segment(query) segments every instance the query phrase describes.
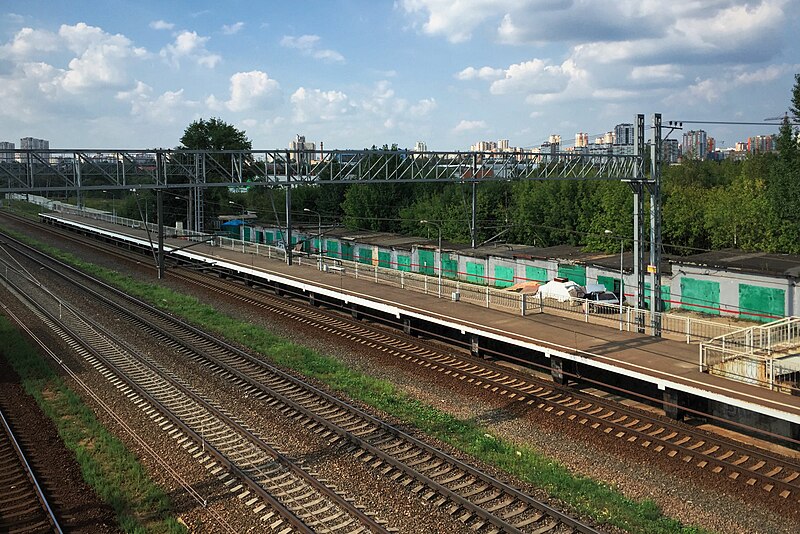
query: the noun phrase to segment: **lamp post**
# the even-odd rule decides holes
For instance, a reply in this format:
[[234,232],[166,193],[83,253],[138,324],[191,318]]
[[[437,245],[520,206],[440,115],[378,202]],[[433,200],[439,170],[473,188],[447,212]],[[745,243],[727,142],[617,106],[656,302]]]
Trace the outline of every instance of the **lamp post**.
[[441,298],[442,286],[442,230],[440,225],[436,223],[426,220],[420,220],[420,224],[427,224],[432,225],[436,227],[438,231],[438,249],[439,257],[438,280],[438,297]]
[[[624,330],[623,329],[623,306],[624,294],[623,289],[624,285],[623,280],[623,264],[624,242],[623,238],[620,235],[619,237],[615,236],[620,240],[621,249],[620,254],[620,289],[618,298],[619,300],[619,323],[620,331]],[[607,235],[613,235],[613,231],[605,229],[604,232]]]
[[184,228],[184,232],[189,229],[189,223],[190,199],[188,198],[184,198],[179,196],[175,196],[173,197],[177,200],[184,200],[187,202],[186,215],[186,224]]
[[321,215],[317,212],[308,208],[304,208],[303,211],[308,213],[315,214],[318,219],[318,245],[317,249],[318,257],[318,269],[322,271],[322,244],[321,221]]

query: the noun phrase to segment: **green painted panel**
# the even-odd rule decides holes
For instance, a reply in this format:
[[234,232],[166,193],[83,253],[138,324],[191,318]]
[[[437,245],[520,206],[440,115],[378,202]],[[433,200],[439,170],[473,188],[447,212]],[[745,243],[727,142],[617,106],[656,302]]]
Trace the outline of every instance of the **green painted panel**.
[[354,246],[350,243],[341,242],[341,259],[346,260],[353,261],[354,256],[353,253]]
[[313,241],[313,248],[316,252],[320,251],[320,239],[318,238],[314,238]]
[[378,250],[378,262],[380,267],[387,268],[392,268],[391,261],[391,253]]
[[480,284],[485,285],[486,281],[484,274],[485,270],[485,266],[484,263],[470,262],[466,262],[467,278],[467,282]]
[[426,250],[422,249],[418,249],[419,263],[419,273],[431,275],[435,274],[434,263],[434,251]]
[[537,267],[533,266],[526,266],[525,271],[525,276],[528,281],[548,282],[547,269],[545,268]]
[[411,260],[410,256],[399,255],[397,256],[398,270],[400,271],[411,272]]
[[449,254],[442,254],[442,276],[444,277],[456,279],[457,278],[458,272],[458,261],[457,256],[454,257]]
[[373,257],[373,252],[372,248],[359,248],[358,253],[358,261],[363,264],[367,264],[371,265]]
[[598,275],[598,283],[603,285],[607,291],[617,293],[619,289],[619,278],[609,277],[611,276]]
[[739,284],[739,298],[740,318],[766,322],[785,316],[785,290],[745,284]]
[[559,264],[558,269],[558,276],[571,280],[582,286],[586,285],[586,266],[567,264]]
[[720,289],[719,283],[710,281],[692,279],[687,277],[681,277],[681,306],[686,309],[698,311],[709,314],[716,315],[720,314],[719,307],[720,303],[719,299]]
[[508,287],[513,285],[514,275],[514,270],[513,268],[500,265],[495,265],[494,272],[494,285],[497,287]]
[[[661,297],[663,309],[662,311],[669,311],[671,308],[671,289],[669,285],[661,285]],[[650,304],[650,284],[646,282],[645,285],[645,300],[649,310]]]
[[327,256],[331,258],[340,258],[339,249],[339,245],[337,241],[331,240],[327,240],[326,248],[327,252]]
[[264,233],[265,239],[266,244],[270,244],[274,243],[274,236],[273,232],[265,231]]

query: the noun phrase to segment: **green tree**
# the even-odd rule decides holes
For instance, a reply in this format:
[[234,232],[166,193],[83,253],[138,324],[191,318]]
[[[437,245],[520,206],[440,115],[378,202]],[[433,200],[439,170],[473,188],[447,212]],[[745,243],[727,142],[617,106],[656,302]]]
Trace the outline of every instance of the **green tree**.
[[185,130],[180,140],[181,144],[180,148],[194,150],[251,150],[252,144],[244,132],[218,118],[213,117],[207,120],[201,118],[191,123]]
[[[191,123],[185,130],[180,140],[181,144],[178,148],[184,150],[207,150],[211,151],[234,150],[251,150],[252,144],[244,132],[218,118],[213,117],[207,120],[201,118]],[[227,181],[226,174],[232,172],[233,164],[233,157],[229,154],[211,154],[212,164],[206,166],[206,181]],[[223,188],[210,188],[203,192],[206,218],[214,218],[223,208],[227,209],[229,199],[227,189]],[[240,160],[244,168],[249,168],[253,158],[249,157]],[[194,159],[189,155],[184,162],[190,166],[194,166]],[[173,203],[172,196],[165,196],[165,204]]]
[[[769,177],[767,189],[772,209],[777,218],[777,247],[780,251],[795,253],[800,251],[800,149],[798,145],[798,131],[792,127],[790,117],[786,116],[779,132],[777,145],[778,155]],[[790,108],[792,113],[791,119],[800,120],[800,75],[795,75],[795,84],[793,88]]]

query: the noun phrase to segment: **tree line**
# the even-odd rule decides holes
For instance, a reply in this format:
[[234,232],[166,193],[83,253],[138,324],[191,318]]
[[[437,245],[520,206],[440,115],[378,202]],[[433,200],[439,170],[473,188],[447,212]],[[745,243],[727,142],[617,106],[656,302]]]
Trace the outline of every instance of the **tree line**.
[[[800,254],[800,153],[798,131],[794,124],[800,120],[800,73],[792,90],[790,110],[779,129],[776,153],[750,154],[743,160],[703,161],[691,160],[664,167],[662,177],[662,240],[666,254],[688,255],[701,251],[734,248],[752,251]],[[611,181],[546,181],[485,181],[477,186],[477,243],[492,241],[543,247],[564,244],[584,247],[588,250],[611,252],[619,249],[622,238],[628,250],[633,233],[633,196],[629,184]],[[293,221],[315,227],[318,213],[325,227],[336,225],[355,230],[378,231],[426,236],[432,229],[419,221],[434,221],[441,227],[443,240],[458,243],[470,243],[472,193],[471,184],[437,183],[354,183],[298,186],[292,190]],[[284,190],[253,186],[247,193],[231,193],[223,188],[207,189],[207,215],[231,212],[230,201],[257,212],[262,223],[284,223]],[[243,132],[219,119],[194,121],[185,131],[180,149],[249,150],[251,143]],[[391,152],[398,147],[385,145],[373,150]]]

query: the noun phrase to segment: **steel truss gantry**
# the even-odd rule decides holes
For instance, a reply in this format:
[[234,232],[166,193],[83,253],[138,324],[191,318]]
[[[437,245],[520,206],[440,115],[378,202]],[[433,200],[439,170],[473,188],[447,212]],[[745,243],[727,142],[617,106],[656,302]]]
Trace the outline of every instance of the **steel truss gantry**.
[[487,181],[533,180],[638,180],[640,156],[607,154],[504,152],[427,152],[368,150],[297,151],[261,150],[239,151],[183,151],[167,149],[141,150],[0,150],[0,193],[21,193],[131,189],[185,188],[191,184],[200,188],[264,185],[304,184],[370,182],[446,182],[475,183]]
[[[612,180],[629,182],[634,194],[634,271],[637,282],[637,305],[645,308],[645,271],[651,272],[652,310],[661,311],[660,284],[661,203],[660,194],[660,113],[653,117],[654,142],[652,146],[650,176],[645,171],[644,115],[637,115],[635,127],[636,144],[633,155],[578,152],[471,152],[388,150],[261,150],[231,151],[156,149],[98,149],[0,150],[0,193],[76,192],[80,205],[82,192],[104,190],[155,190],[160,194],[167,190],[189,189],[189,229],[203,231],[203,191],[211,187],[284,187],[286,191],[286,241],[291,242],[291,189],[294,184],[318,185],[347,183],[434,182],[471,184],[473,197],[471,225],[472,247],[476,236],[476,188],[479,183],[491,181]],[[650,258],[647,264],[644,253],[645,211],[644,192],[650,192]],[[660,336],[660,327],[653,313],[652,333]],[[291,247],[287,247],[287,262],[292,263]]]

